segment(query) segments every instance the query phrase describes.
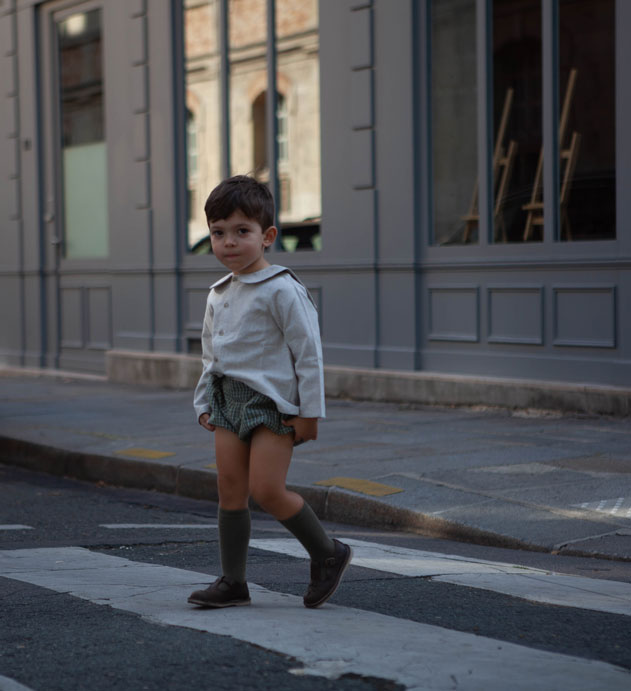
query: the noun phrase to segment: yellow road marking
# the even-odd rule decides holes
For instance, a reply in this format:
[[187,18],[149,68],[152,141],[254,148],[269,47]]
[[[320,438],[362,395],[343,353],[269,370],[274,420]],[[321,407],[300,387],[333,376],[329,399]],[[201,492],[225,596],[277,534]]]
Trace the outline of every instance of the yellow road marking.
[[405,490],[364,479],[344,477],[334,477],[326,480],[314,482],[318,485],[329,486],[333,486],[372,496],[385,496],[402,492]]
[[117,455],[130,456],[147,459],[159,459],[177,455],[172,452],[166,452],[142,448],[130,448],[128,449],[120,450],[115,452]]
[[203,467],[207,468],[212,469],[217,469],[217,464],[215,463],[211,464],[208,464]]

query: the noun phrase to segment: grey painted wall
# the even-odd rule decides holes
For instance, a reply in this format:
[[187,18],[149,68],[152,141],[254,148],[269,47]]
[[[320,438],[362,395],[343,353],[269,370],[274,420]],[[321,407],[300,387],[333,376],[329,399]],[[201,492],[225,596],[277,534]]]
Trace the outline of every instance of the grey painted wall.
[[[323,245],[321,252],[270,253],[269,259],[296,269],[319,301],[325,359],[330,364],[631,385],[631,210],[631,200],[624,195],[631,186],[631,137],[623,124],[631,121],[630,48],[621,38],[631,27],[631,3],[618,2],[618,240],[607,242],[492,245],[483,236],[477,245],[439,247],[431,245],[428,218],[426,65],[422,38],[425,4],[423,0],[320,0]],[[208,286],[225,272],[212,257],[186,254],[178,175],[182,168],[182,124],[175,105],[180,91],[171,0],[108,0],[105,4],[106,137],[108,143],[110,255],[106,261],[60,261],[51,242],[58,230],[55,203],[55,130],[45,28],[51,14],[73,4],[6,0],[0,6],[0,74],[2,113],[0,128],[0,363],[102,371],[107,348],[184,352],[196,349]]]

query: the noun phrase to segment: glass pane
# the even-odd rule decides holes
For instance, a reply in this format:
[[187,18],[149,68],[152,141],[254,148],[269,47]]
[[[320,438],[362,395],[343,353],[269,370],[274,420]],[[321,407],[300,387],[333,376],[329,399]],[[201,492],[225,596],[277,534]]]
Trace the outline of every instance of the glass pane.
[[106,146],[104,142],[64,147],[62,158],[64,175],[65,257],[70,258],[95,258],[108,256],[108,228],[106,164]]
[[560,219],[562,240],[614,239],[616,234],[615,107],[615,0],[561,0],[559,8],[560,121],[559,130],[560,162]]
[[431,70],[433,202],[434,243],[441,245],[477,242],[479,228],[477,170],[478,166],[477,143],[476,15],[475,0],[433,0],[431,7]]
[[188,246],[193,253],[208,253],[210,249],[204,207],[208,194],[221,180],[221,109],[219,21],[219,0],[185,0],[184,13],[185,88],[186,114]]
[[494,240],[500,242],[541,241],[543,237],[542,144],[542,49],[541,0],[493,0],[493,117],[494,127],[493,160],[494,196]]
[[283,246],[287,251],[320,249],[321,245],[320,225],[321,219],[320,117],[319,74],[319,21],[317,0],[276,0],[277,70],[277,111],[278,170],[280,191],[279,212]]
[[267,86],[266,28],[266,0],[229,0],[229,37],[230,93],[231,174],[254,174],[259,180],[267,182],[270,177],[266,162],[265,119],[265,102]]
[[57,23],[61,119],[64,219],[64,256],[68,258],[102,258],[108,256],[107,170],[104,127],[101,10],[74,14]]

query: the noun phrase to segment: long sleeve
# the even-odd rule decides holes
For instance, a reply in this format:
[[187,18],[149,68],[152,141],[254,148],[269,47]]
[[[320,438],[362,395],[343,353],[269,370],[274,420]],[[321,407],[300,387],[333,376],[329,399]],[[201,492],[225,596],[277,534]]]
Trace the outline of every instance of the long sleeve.
[[212,337],[213,310],[210,303],[210,293],[207,300],[201,340],[202,342],[202,358],[203,370],[195,390],[194,397],[194,405],[197,421],[203,413],[210,412],[210,408],[206,396],[206,392],[211,374],[211,368],[213,360]]
[[277,313],[280,327],[284,334],[285,341],[292,354],[297,382],[299,414],[302,417],[325,417],[323,361],[317,312],[303,285],[291,279],[290,284],[294,290],[283,291],[282,298],[277,304]]

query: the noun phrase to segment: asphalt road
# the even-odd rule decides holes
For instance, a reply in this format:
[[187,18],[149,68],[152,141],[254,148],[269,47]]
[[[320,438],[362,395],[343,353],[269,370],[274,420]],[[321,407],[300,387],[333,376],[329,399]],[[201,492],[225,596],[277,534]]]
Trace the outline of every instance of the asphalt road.
[[[215,505],[174,496],[92,485],[0,466],[0,553],[48,558],[52,573],[63,560],[58,550],[69,547],[88,549],[76,553],[86,566],[85,579],[92,578],[90,596],[78,597],[67,588],[37,585],[39,575],[25,577],[0,571],[0,690],[17,688],[15,682],[37,691],[84,689],[382,689],[413,688],[403,674],[376,674],[369,664],[362,668],[362,637],[348,639],[348,649],[338,653],[341,660],[355,667],[336,678],[335,664],[323,662],[316,675],[303,660],[302,652],[285,654],[283,644],[260,645],[247,638],[247,632],[225,635],[167,622],[159,617],[138,614],[133,606],[117,606],[110,591],[111,583],[98,581],[103,572],[89,567],[92,558],[121,557],[136,565],[158,565],[180,570],[168,574],[191,574],[201,582],[219,572]],[[631,629],[628,616],[585,608],[579,603],[573,606],[550,605],[481,588],[458,585],[424,576],[405,576],[385,559],[377,569],[352,566],[330,605],[310,613],[305,627],[325,628],[336,613],[361,610],[365,629],[393,624],[393,631],[422,631],[424,635],[458,632],[475,635],[465,640],[491,644],[499,651],[489,670],[499,684],[478,686],[486,689],[501,688],[507,664],[502,656],[510,651],[529,665],[533,689],[555,688],[539,677],[539,664],[527,662],[538,650],[575,657],[565,664],[568,688],[592,688],[580,661],[591,660],[607,664],[593,669],[595,680],[617,666],[631,671]],[[598,593],[614,581],[631,584],[631,564],[483,547],[396,533],[386,533],[329,524],[328,528],[338,537],[396,547],[565,573],[592,579],[589,590]],[[278,594],[302,596],[308,579],[308,561],[254,546],[250,551],[248,580]],[[154,608],[176,609],[202,623],[215,613],[191,608],[182,597],[174,602],[167,589],[154,591]],[[262,514],[253,515],[253,542],[289,537],[280,524]],[[436,675],[448,682],[431,688],[476,688],[457,674],[458,653],[446,657]],[[384,633],[383,652],[406,646]],[[614,669],[622,688],[631,688],[631,675]],[[280,610],[302,616],[307,610],[289,604]],[[280,638],[287,625],[275,619]],[[271,633],[276,610],[269,611]],[[238,608],[240,617],[250,608]]]

